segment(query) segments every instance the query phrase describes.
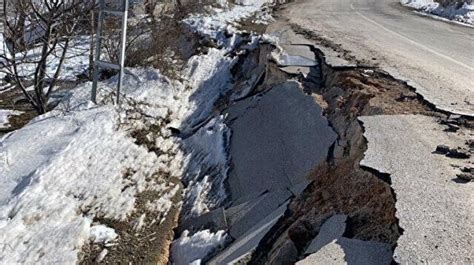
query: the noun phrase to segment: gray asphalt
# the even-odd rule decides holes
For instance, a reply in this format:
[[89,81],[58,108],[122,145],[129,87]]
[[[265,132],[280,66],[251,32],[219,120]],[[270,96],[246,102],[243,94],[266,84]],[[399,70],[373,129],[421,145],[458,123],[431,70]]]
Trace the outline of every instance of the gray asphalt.
[[390,174],[391,186],[396,196],[396,212],[400,227],[404,230],[397,242],[397,246],[394,252],[394,260],[400,264],[472,264],[474,257],[473,247],[474,209],[473,182],[465,183],[458,182],[455,175],[459,173],[461,168],[474,164],[474,159],[460,159],[450,158],[433,152],[439,144],[455,147],[468,148],[464,141],[473,137],[471,130],[460,129],[457,133],[447,133],[442,130],[446,127],[436,123],[436,118],[419,115],[380,115],[360,117],[365,129],[364,135],[368,142],[368,148],[360,165],[375,169],[380,172]]
[[460,114],[474,116],[474,28],[438,20],[417,14],[410,9],[401,6],[398,0],[297,0],[283,12],[283,19],[288,18],[289,23],[293,23],[312,31],[341,45],[359,60],[368,60],[370,64],[377,65],[397,78],[403,79],[416,88],[419,93],[440,109]]

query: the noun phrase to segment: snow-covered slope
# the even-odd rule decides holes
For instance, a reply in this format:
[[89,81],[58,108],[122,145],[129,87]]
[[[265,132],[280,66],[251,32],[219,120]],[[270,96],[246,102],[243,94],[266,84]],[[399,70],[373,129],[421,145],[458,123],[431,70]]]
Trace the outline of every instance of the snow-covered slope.
[[[21,129],[0,138],[0,263],[76,263],[83,246],[100,238],[108,243],[120,236],[118,232],[101,224],[100,219],[133,222],[128,218],[136,209],[137,196],[146,191],[154,191],[163,194],[163,199],[150,202],[146,206],[150,210],[166,213],[169,209],[169,197],[165,192],[172,190],[176,192],[175,185],[161,175],[181,178],[185,173],[189,184],[186,194],[193,212],[206,211],[218,204],[221,198],[207,198],[213,182],[221,186],[227,174],[228,160],[226,149],[228,134],[221,118],[213,113],[215,100],[231,88],[231,68],[239,58],[226,55],[241,41],[235,36],[227,39],[222,32],[233,29],[228,25],[259,10],[265,1],[259,0],[247,6],[239,6],[225,12],[216,12],[211,19],[202,15],[191,17],[187,22],[196,32],[216,38],[222,45],[221,49],[210,48],[208,53],[192,57],[181,74],[184,81],[180,82],[170,80],[153,69],[128,69],[124,82],[123,92],[126,96],[120,106],[114,106],[112,102],[116,76],[99,84],[99,105],[93,105],[89,100],[91,83],[86,83],[67,93],[63,102],[54,110],[38,117]],[[155,125],[160,131],[146,136],[161,152],[151,152],[131,136],[134,131],[147,129]],[[175,128],[188,137],[185,141],[171,134],[170,127]],[[218,170],[213,174],[203,175],[206,169]]]
[[438,3],[432,0],[400,0],[401,4],[415,9],[419,11],[441,17],[446,19],[463,23],[471,25],[474,25],[474,4],[464,3],[460,8],[456,5],[452,5],[445,7],[442,6]]
[[[94,106],[84,101],[76,105],[73,100],[67,110],[63,106],[37,118],[21,129],[4,137],[0,142],[0,152],[3,158],[0,165],[0,242],[4,245],[0,249],[0,262],[5,263],[32,263],[37,262],[74,263],[82,246],[88,240],[93,219],[98,216],[117,220],[125,220],[134,209],[137,194],[146,190],[162,191],[168,187],[166,183],[151,177],[161,169],[179,174],[179,165],[172,169],[165,159],[136,144],[134,139],[121,129],[120,111],[112,106]],[[77,89],[72,97],[83,95],[89,90],[90,83]],[[147,80],[148,84],[153,83],[157,88],[163,86],[159,80]]]

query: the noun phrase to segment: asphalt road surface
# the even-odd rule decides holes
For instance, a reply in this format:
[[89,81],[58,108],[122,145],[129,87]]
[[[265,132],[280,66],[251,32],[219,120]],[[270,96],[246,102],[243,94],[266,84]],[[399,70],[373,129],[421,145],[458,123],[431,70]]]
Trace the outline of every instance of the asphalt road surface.
[[427,100],[435,105],[439,109],[459,114],[474,116],[474,28],[431,18],[417,14],[410,9],[401,6],[398,0],[298,0],[283,11],[283,16],[287,18],[289,23],[296,24],[340,45],[358,60],[364,60],[376,65],[388,72],[395,77],[406,81],[411,85]]

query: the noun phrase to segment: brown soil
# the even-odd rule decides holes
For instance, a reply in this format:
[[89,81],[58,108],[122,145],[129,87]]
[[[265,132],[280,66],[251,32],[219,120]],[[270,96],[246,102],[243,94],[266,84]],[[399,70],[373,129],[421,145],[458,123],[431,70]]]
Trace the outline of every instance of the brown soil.
[[37,116],[36,112],[28,102],[23,101],[19,102],[18,100],[23,97],[22,93],[17,89],[12,89],[4,91],[0,91],[0,109],[6,109],[22,111],[22,114],[17,116],[11,116],[9,120],[10,127],[5,129],[0,129],[0,134],[9,132],[18,129],[22,127],[32,119]]

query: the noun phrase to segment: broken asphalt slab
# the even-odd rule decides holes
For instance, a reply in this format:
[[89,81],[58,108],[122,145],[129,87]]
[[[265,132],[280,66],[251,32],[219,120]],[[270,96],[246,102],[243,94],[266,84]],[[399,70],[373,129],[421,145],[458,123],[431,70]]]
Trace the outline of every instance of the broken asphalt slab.
[[232,133],[230,153],[233,166],[228,177],[228,181],[233,202],[243,197],[253,196],[257,197],[264,192],[290,188],[304,181],[307,174],[317,165],[326,158],[329,148],[336,139],[336,135],[329,126],[327,121],[323,116],[321,110],[312,97],[304,94],[297,82],[288,82],[274,87],[263,95],[240,101],[230,107],[228,111],[228,120]]
[[473,183],[460,183],[455,180],[460,168],[467,163],[472,163],[472,159],[456,159],[447,157],[434,152],[439,144],[451,146],[464,146],[467,138],[472,138],[472,132],[461,129],[456,133],[448,133],[443,131],[444,127],[436,122],[436,118],[419,115],[389,115],[360,117],[365,129],[364,135],[368,141],[368,147],[361,165],[390,175],[391,185],[397,198],[396,207],[400,226],[404,231],[399,239],[394,255],[395,261],[403,264],[408,263],[433,263],[437,264],[460,263],[470,263],[474,260],[472,248],[474,220],[473,193]]
[[305,94],[298,83],[292,81],[275,86],[263,93],[237,102],[230,106],[226,113],[228,125],[232,131],[230,154],[232,158],[232,165],[227,181],[231,196],[230,207],[225,210],[226,220],[230,234],[235,240],[231,245],[210,261],[210,264],[220,264],[237,261],[244,257],[257,247],[260,241],[286,209],[291,197],[300,194],[309,183],[306,177],[311,170],[326,158],[330,147],[336,139],[336,135],[329,126],[314,98]]
[[323,247],[331,242],[335,239],[342,237],[343,234],[346,228],[346,224],[347,216],[345,215],[334,215],[324,222],[317,236],[310,244],[306,249],[305,254],[309,254],[314,253],[318,251]]
[[390,264],[392,257],[392,250],[389,244],[372,241],[365,241],[347,238],[342,236],[346,229],[346,215],[334,215],[324,222],[318,234],[310,244],[305,253],[310,255],[295,264],[299,265],[320,264],[359,264],[367,265]]
[[277,209],[275,210],[269,215],[260,221],[255,225],[246,233],[239,238],[223,251],[209,261],[207,264],[211,265],[230,264],[234,263],[240,260],[252,252],[258,245],[262,239],[268,232],[272,227],[285,212],[287,208],[289,202],[286,202]]
[[382,243],[370,241],[365,241],[341,237],[324,246],[321,250],[296,263],[296,265],[332,264],[372,265],[390,264],[391,260],[391,250],[390,245]]

